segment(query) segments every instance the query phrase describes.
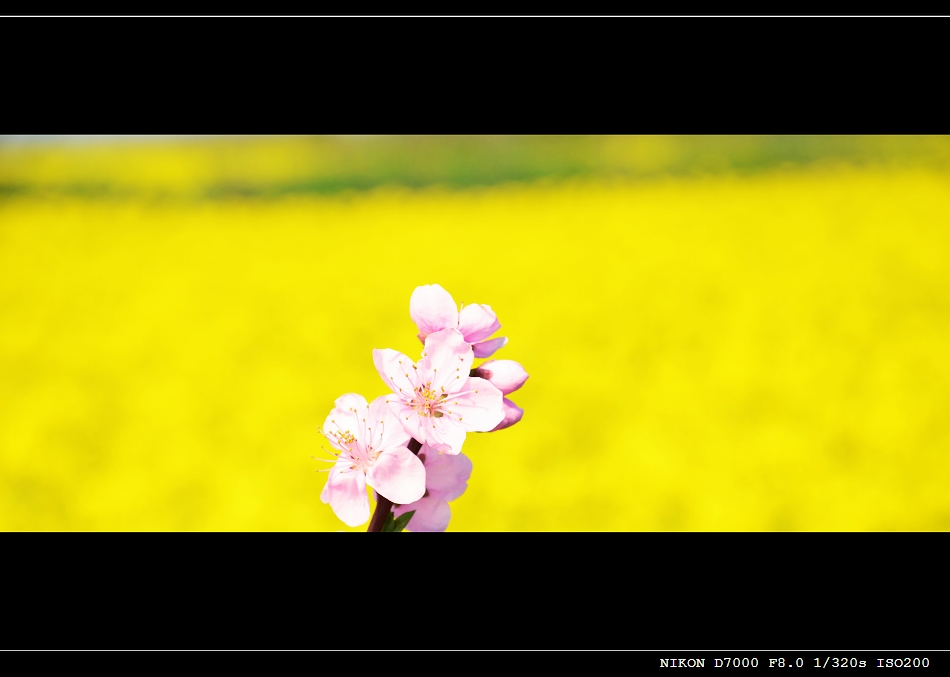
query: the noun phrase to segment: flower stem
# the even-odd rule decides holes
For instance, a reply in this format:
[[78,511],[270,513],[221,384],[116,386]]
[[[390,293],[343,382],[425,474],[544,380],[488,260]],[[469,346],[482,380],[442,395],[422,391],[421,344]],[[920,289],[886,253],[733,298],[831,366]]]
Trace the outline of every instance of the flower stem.
[[[376,492],[377,502],[375,510],[369,525],[368,532],[380,532],[393,508],[393,502]],[[408,443],[408,448],[412,453],[417,455],[421,448],[421,443],[414,438]]]

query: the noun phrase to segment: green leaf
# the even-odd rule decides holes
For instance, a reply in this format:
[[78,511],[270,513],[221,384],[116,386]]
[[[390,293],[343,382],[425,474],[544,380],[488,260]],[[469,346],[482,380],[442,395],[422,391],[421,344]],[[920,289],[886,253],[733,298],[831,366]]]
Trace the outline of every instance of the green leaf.
[[404,530],[415,512],[414,510],[401,515],[399,518],[394,518],[394,514],[391,512],[388,514],[380,531],[383,532],[400,532]]
[[391,510],[388,514],[380,531],[383,532],[390,532],[395,531],[395,527],[394,516]]
[[394,525],[392,530],[399,532],[405,529],[415,512],[415,510],[404,513],[398,518],[394,520]]

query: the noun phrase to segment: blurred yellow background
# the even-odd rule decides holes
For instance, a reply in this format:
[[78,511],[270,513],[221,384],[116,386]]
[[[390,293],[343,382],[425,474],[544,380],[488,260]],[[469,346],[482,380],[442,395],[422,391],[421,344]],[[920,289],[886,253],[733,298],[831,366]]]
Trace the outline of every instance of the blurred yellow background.
[[414,287],[438,282],[459,302],[491,304],[510,343],[494,357],[520,361],[532,377],[511,399],[526,410],[522,423],[499,433],[469,435],[464,449],[475,465],[467,493],[454,503],[450,530],[947,530],[950,525],[950,143],[948,137],[464,137],[0,138],[0,530],[348,530],[321,501],[320,426],[339,394],[355,391],[370,399],[388,391],[372,365],[372,348],[394,348],[417,358],[421,348],[407,310]]

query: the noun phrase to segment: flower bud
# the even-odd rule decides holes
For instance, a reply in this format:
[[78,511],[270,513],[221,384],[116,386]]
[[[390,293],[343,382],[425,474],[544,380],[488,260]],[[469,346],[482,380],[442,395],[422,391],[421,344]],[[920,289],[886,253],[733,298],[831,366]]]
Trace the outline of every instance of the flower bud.
[[524,411],[507,398],[503,398],[503,410],[505,418],[490,432],[497,431],[511,426],[520,421],[523,416]]
[[488,380],[505,395],[512,393],[521,387],[529,376],[520,364],[511,360],[488,360],[473,371],[472,375]]

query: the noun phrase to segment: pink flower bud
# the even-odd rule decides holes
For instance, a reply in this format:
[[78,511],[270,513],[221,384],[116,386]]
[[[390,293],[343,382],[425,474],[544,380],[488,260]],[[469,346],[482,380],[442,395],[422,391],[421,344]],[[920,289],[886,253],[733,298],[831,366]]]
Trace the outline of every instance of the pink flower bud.
[[488,381],[506,395],[518,390],[525,382],[529,376],[520,364],[511,360],[489,360],[478,367],[475,371],[475,375]]
[[524,411],[507,398],[503,398],[503,404],[504,418],[500,424],[493,428],[491,432],[497,431],[512,426],[521,420],[523,416]]

